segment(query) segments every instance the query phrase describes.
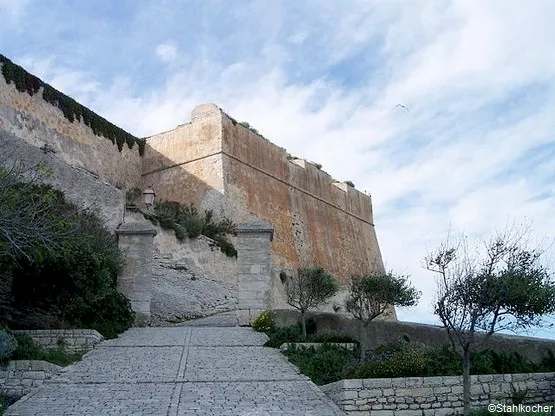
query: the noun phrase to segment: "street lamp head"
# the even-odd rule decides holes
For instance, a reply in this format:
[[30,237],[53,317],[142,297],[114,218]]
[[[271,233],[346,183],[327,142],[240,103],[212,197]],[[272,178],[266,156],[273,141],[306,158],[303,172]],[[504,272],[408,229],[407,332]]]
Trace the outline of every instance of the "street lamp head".
[[144,202],[147,207],[150,211],[154,204],[155,194],[154,190],[151,185],[142,192]]

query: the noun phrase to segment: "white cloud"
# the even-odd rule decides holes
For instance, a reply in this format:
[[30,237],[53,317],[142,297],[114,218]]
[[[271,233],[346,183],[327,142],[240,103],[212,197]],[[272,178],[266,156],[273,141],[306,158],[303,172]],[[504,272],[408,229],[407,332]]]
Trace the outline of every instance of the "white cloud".
[[161,43],[156,46],[156,54],[162,61],[167,62],[171,62],[175,60],[177,56],[178,47],[172,42],[167,42],[165,43]]

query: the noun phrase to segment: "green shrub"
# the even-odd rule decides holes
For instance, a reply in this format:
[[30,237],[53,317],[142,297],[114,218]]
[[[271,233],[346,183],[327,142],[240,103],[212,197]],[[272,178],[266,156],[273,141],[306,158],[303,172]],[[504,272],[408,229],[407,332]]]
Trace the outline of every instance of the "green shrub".
[[61,326],[96,329],[108,338],[114,336],[133,325],[134,317],[129,301],[117,291],[117,276],[123,271],[124,261],[116,240],[103,226],[102,222],[91,213],[84,212],[66,201],[61,192],[51,192],[51,187],[20,184],[22,195],[39,198],[42,194],[49,205],[47,211],[54,224],[63,230],[56,251],[45,251],[39,245],[30,258],[19,256],[10,267],[10,277],[13,281],[11,288],[12,301],[10,308],[18,312],[18,318],[8,323],[11,327],[24,329],[45,328]]
[[302,331],[298,325],[292,325],[292,326],[276,328],[275,330],[268,333],[269,339],[265,344],[265,346],[275,348],[279,348],[282,344],[290,342],[302,342]]
[[385,378],[404,377],[421,376],[425,375],[429,366],[429,362],[435,352],[430,348],[422,344],[407,344],[395,343],[378,348],[368,361],[357,370],[357,377],[362,378]]
[[300,371],[311,379],[315,384],[320,385],[331,383],[342,379],[351,377],[353,369],[357,362],[356,354],[338,346],[330,345],[326,344],[316,349],[314,348],[293,348],[288,350],[285,354],[292,363],[298,367]]
[[83,354],[82,352],[73,352],[67,351],[64,347],[60,346],[56,348],[44,348],[33,341],[33,339],[27,334],[23,333],[19,333],[15,335],[18,343],[18,346],[14,353],[13,360],[40,360],[47,361],[60,366],[66,366],[78,361],[82,358]]
[[155,214],[142,212],[146,219],[150,220],[155,225],[159,225],[163,228],[169,230],[174,230],[177,239],[182,240],[186,237],[193,238],[203,235],[214,240],[214,245],[220,248],[221,251],[229,257],[237,257],[237,252],[233,245],[226,238],[227,234],[236,235],[236,226],[230,219],[226,218],[216,222],[213,219],[213,212],[210,210],[205,210],[204,217],[200,216],[196,207],[192,204],[183,206],[177,202],[171,201],[162,201],[155,205]]
[[316,333],[309,337],[308,340],[309,342],[324,343],[354,343],[358,344],[357,340],[349,335],[342,335],[331,333]]
[[[370,359],[357,370],[357,377],[364,378],[425,376],[454,376],[462,374],[461,357],[449,347],[434,348],[421,344],[402,341],[397,341],[377,347]],[[535,364],[516,353],[509,354],[503,353],[496,353],[490,349],[481,351],[472,351],[471,356],[471,374],[499,374],[522,373],[546,371],[542,366]]]
[[0,329],[0,362],[7,361],[11,356],[16,349],[18,344],[16,338],[11,334],[4,329]]
[[519,353],[515,352],[509,354],[503,353],[497,353],[494,351],[489,351],[491,358],[492,367],[494,372],[498,374],[523,373],[532,373],[541,371],[541,364],[536,364],[520,355]]
[[546,356],[542,359],[540,364],[542,368],[542,370],[547,372],[551,372],[555,371],[555,353],[550,349],[548,350],[547,351]]
[[264,311],[257,316],[253,321],[251,325],[252,328],[259,332],[269,332],[274,331],[276,326],[274,320],[274,313],[270,311]]

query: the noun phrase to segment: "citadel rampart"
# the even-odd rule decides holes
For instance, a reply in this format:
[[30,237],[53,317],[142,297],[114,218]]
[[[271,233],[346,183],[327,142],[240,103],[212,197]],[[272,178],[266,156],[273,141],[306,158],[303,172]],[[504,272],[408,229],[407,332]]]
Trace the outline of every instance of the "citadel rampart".
[[[125,144],[119,152],[117,145],[107,138],[96,135],[90,127],[78,120],[69,121],[61,109],[45,101],[43,95],[45,86],[51,88],[38,79],[0,55],[0,163],[12,164],[17,159],[29,168],[39,163],[45,163],[52,171],[46,182],[64,191],[69,200],[81,207],[94,209],[106,223],[107,227],[112,231],[122,222],[124,214],[124,195],[121,188],[140,186],[140,172],[142,161],[137,145],[131,149]],[[40,85],[37,90],[19,91],[14,82],[7,83],[4,72],[9,64],[9,74],[14,76],[14,70],[24,85],[34,84],[35,88]],[[90,111],[75,103],[74,108],[76,112]],[[61,100],[73,101],[62,93],[56,92]],[[112,126],[114,130],[122,130],[104,121],[99,117],[100,122],[105,126]]]
[[[247,227],[234,241],[240,253],[234,277],[237,293],[230,296],[223,281],[219,291],[212,290],[213,302],[180,312],[210,314],[209,306],[216,303],[220,308],[259,309],[269,307],[286,307],[280,271],[291,272],[302,264],[322,265],[344,284],[351,274],[384,269],[374,229],[370,197],[342,183],[336,183],[329,175],[303,160],[289,160],[285,151],[234,120],[213,104],[201,105],[193,111],[191,121],[173,130],[147,138],[147,145],[100,117],[0,55],[1,74],[0,79],[0,142],[7,150],[20,149],[18,156],[31,165],[43,160],[54,171],[50,183],[64,191],[71,201],[84,208],[95,208],[113,232],[124,219],[124,191],[133,187],[154,186],[158,198],[188,204],[192,202],[202,209],[212,209],[217,216],[225,216]],[[217,270],[206,270],[205,279],[220,283]],[[199,280],[190,292],[206,297]],[[260,226],[260,235],[252,235],[248,223]],[[176,252],[173,261],[182,262],[181,255]]]
[[[95,134],[92,129],[81,120],[70,121],[65,117],[61,109],[45,101],[43,97],[44,90],[43,86],[34,94],[19,91],[14,83],[7,83],[5,77],[0,75],[0,129],[17,137],[34,146],[44,148],[48,152],[54,153],[70,166],[81,168],[120,188],[136,186],[140,185],[140,176],[142,161],[139,151],[139,146],[135,146],[131,149],[125,144],[120,152],[117,146],[109,139]],[[70,98],[58,92],[60,97]],[[0,62],[2,68],[8,64]],[[120,129],[112,125],[114,129]],[[109,124],[103,120],[104,124]]]
[[[353,273],[362,273],[383,267],[373,223],[371,201],[370,197],[343,183],[335,183],[330,175],[301,160],[288,160],[286,151],[233,120],[213,104],[198,106],[193,112],[191,122],[173,130],[148,138],[143,169],[144,183],[152,184],[163,199],[172,199],[187,203],[193,201],[204,208],[210,208],[239,222],[260,218],[267,220],[273,225],[275,232],[272,244],[272,266],[276,269],[292,269],[304,264],[320,265],[330,271],[344,284]],[[198,179],[204,183],[205,187],[198,187]]]

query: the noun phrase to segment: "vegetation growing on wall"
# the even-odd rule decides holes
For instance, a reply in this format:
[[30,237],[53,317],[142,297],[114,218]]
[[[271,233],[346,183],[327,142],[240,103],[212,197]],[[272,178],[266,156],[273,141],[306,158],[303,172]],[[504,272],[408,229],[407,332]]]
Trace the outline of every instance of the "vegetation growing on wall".
[[59,343],[55,348],[45,348],[38,344],[26,333],[18,333],[14,335],[17,340],[17,347],[12,356],[11,359],[16,360],[37,360],[46,361],[61,366],[66,366],[80,360],[84,354],[82,351],[70,351],[63,343]]
[[256,134],[260,134],[257,129],[256,129],[249,124],[248,122],[244,121],[240,122],[239,123],[239,124],[248,129]]
[[195,238],[202,235],[214,240],[214,246],[229,257],[237,257],[237,252],[234,246],[226,238],[227,235],[236,235],[236,226],[230,219],[224,218],[218,222],[213,219],[213,210],[204,210],[204,216],[200,215],[196,207],[192,203],[187,206],[183,206],[177,202],[163,201],[156,204],[154,213],[147,212],[143,212],[144,217],[152,222],[156,225],[160,225],[163,229],[174,230],[177,239],[181,241],[187,237],[191,238]]
[[95,135],[101,135],[112,141],[113,144],[117,144],[119,151],[122,151],[125,143],[131,150],[136,142],[138,146],[140,155],[144,155],[145,140],[136,137],[116,126],[92,111],[78,103],[73,99],[57,90],[0,54],[0,62],[2,65],[2,75],[7,83],[13,83],[19,92],[25,92],[32,96],[38,92],[42,86],[43,90],[43,99],[50,104],[59,108],[70,122],[78,121],[82,121],[93,130]]
[[[117,291],[117,277],[123,268],[123,257],[113,236],[104,229],[100,220],[90,213],[81,211],[66,201],[62,193],[44,185],[19,183],[0,187],[0,211],[6,211],[29,199],[41,200],[40,219],[48,222],[50,228],[61,229],[61,233],[54,232],[58,239],[55,250],[45,249],[42,239],[37,239],[23,251],[3,250],[0,254],[0,308],[4,311],[0,317],[0,323],[16,329],[66,328],[70,327],[95,329],[108,338],[113,337],[131,326],[134,318],[128,299]],[[13,244],[4,233],[0,233],[0,247]]]

